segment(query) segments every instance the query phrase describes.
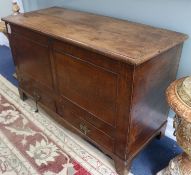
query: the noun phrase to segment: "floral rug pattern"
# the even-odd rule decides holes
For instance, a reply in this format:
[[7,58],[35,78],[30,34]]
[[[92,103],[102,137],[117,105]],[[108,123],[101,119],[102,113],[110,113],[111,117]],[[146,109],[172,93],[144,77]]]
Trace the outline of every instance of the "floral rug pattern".
[[18,174],[27,175],[39,174],[46,175],[99,175],[117,175],[114,169],[108,166],[95,156],[83,148],[76,140],[69,136],[67,132],[45,115],[40,113],[35,113],[33,107],[26,102],[21,101],[15,89],[13,92],[13,87],[10,88],[9,82],[0,76],[0,174],[9,175],[14,175]]

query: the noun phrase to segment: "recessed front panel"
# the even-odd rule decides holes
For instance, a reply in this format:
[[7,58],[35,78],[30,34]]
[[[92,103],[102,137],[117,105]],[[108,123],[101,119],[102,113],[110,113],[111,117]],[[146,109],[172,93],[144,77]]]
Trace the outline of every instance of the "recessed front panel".
[[19,72],[22,72],[22,74],[26,74],[31,76],[34,79],[45,85],[46,87],[51,88],[52,88],[52,81],[51,68],[49,56],[48,42],[47,45],[44,45],[38,41],[38,42],[29,37],[27,38],[24,36],[20,34],[12,34],[11,37],[13,49],[15,51],[16,55],[16,63],[19,69]]
[[92,114],[96,117],[110,125],[115,126],[116,114],[116,108],[117,86],[117,74],[110,72],[110,71],[94,65],[93,64],[65,54],[56,52],[54,54],[54,58],[56,69],[56,75],[58,86],[59,93],[63,96],[67,98],[75,104],[80,107]]

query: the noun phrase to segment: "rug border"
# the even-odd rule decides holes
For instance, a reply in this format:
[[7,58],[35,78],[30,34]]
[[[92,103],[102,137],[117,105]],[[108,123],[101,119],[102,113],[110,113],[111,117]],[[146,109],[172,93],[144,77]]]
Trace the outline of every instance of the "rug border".
[[[64,133],[74,142],[78,145],[89,154],[97,160],[101,162],[103,165],[104,166],[108,168],[106,169],[110,169],[110,170],[113,175],[117,173],[113,173],[115,172],[115,168],[111,165],[106,165],[108,164],[108,160],[107,163],[105,161],[107,160],[104,158],[105,160],[103,160],[103,159],[99,157],[102,153],[91,145],[84,141],[83,139],[79,138],[80,140],[80,142],[77,142],[75,138],[72,137],[75,136],[75,134],[71,133],[74,136],[71,136],[67,133]],[[1,81],[5,86],[6,87],[12,91],[17,97],[19,94],[19,93],[16,87],[12,84],[4,77],[1,75],[0,74],[0,79]],[[84,168],[86,168],[87,170],[87,171],[91,173],[91,170],[90,170],[85,167],[88,165],[89,166],[90,166],[89,163],[85,162],[87,164],[87,165],[86,165],[83,163]],[[57,123],[56,125],[59,129],[63,129],[63,127]],[[49,120],[55,124],[54,122],[55,122],[52,118],[48,117]],[[101,172],[99,172],[97,170],[96,174]],[[64,130],[65,130],[69,131],[68,130],[64,128]],[[30,110],[26,112],[31,112]],[[43,113],[39,115],[44,115]],[[98,155],[96,154],[99,154],[99,156]],[[81,156],[80,158],[82,159]],[[11,98],[10,96],[9,98]]]

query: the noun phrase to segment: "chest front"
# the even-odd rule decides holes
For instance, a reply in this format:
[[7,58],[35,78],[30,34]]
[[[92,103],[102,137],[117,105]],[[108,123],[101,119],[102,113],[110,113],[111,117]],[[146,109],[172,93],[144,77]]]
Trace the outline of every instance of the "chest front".
[[[186,38],[185,35],[141,25],[105,17],[62,9],[52,8],[51,9],[39,11],[35,13],[24,16],[11,17],[5,20],[11,31],[9,31],[9,37],[19,82],[19,89],[21,97],[26,96],[30,97],[43,107],[48,113],[65,127],[76,133],[93,144],[114,159],[117,170],[119,174],[125,174],[132,160],[141,149],[153,138],[165,130],[167,119],[168,106],[165,99],[165,90],[175,78],[182,50],[183,42]],[[89,22],[94,18],[99,26],[99,31],[95,31],[93,24]],[[45,17],[53,20],[40,26]],[[57,18],[58,10],[60,15]],[[47,30],[49,26],[53,26]]]

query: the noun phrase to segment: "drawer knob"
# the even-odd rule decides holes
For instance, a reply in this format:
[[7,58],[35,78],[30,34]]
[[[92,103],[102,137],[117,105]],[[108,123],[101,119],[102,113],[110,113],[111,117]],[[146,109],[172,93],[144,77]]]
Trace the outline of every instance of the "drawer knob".
[[90,131],[86,125],[82,123],[80,123],[80,129],[86,136]]

